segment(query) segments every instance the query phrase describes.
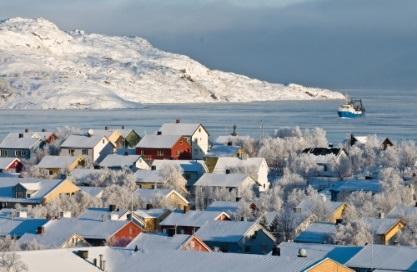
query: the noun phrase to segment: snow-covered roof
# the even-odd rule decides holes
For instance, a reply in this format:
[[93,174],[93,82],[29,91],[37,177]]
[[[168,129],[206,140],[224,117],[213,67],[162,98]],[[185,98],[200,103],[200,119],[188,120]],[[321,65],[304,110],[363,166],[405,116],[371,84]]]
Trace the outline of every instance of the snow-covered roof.
[[100,197],[101,195],[104,190],[104,188],[103,187],[87,186],[78,186],[82,192],[84,192],[93,197],[101,198]]
[[26,233],[36,233],[37,228],[45,223],[49,220],[41,218],[26,218],[6,216],[0,215],[0,236],[5,237],[3,236],[19,237]]
[[[312,200],[309,198],[304,198],[296,207],[296,208],[301,210],[301,212],[312,212],[310,211],[314,208],[312,204]],[[344,202],[332,201],[324,200],[324,202],[327,206],[329,208],[329,212],[331,213],[335,212],[338,208],[345,204]]]
[[13,162],[17,160],[17,161],[21,161],[17,158],[4,157],[0,157],[0,170],[3,170],[8,168]]
[[346,192],[363,191],[377,193],[381,191],[382,187],[379,181],[380,180],[344,180],[340,181],[334,182],[330,188],[331,191],[342,192]]
[[242,147],[237,146],[217,145],[213,145],[209,151],[206,155],[208,157],[235,157],[241,148]]
[[239,208],[239,202],[225,201],[213,201],[206,209],[206,211],[221,211],[225,212],[229,214],[234,214],[238,212]]
[[155,271],[208,272],[218,271],[239,272],[268,271],[291,272],[297,272],[306,271],[306,269],[318,263],[320,260],[307,257],[303,258],[296,257],[294,258],[258,255],[253,254],[219,253],[213,252],[209,253],[189,251],[174,250],[169,252],[169,257],[166,257],[166,251],[162,252],[154,251],[146,253],[142,253],[139,251],[135,254],[131,251],[119,249],[112,249],[109,255],[105,255],[106,259],[109,260],[109,270],[115,272],[123,271],[124,272],[133,272],[137,271],[139,266],[140,271],[147,272]]
[[192,136],[195,132],[201,125],[202,124],[194,123],[165,123],[159,128],[158,132],[159,131],[164,135],[171,135],[188,136]]
[[92,136],[84,135],[71,135],[61,144],[61,148],[84,148],[88,149],[93,148],[101,141],[106,138],[100,135],[90,135]]
[[228,145],[230,142],[234,146],[244,141],[252,139],[251,138],[251,137],[247,135],[221,135],[223,136],[218,136],[215,141],[216,144],[223,145]]
[[388,217],[393,218],[409,218],[415,216],[417,216],[417,206],[410,206],[401,205],[394,207],[387,215]]
[[136,147],[139,148],[163,148],[167,149],[172,147],[181,137],[180,135],[159,135],[147,134],[140,140]]
[[160,197],[164,197],[168,195],[171,191],[174,191],[171,189],[142,189],[140,188],[136,190],[135,193],[140,199],[146,203],[148,203],[152,202],[153,199]]
[[159,218],[169,212],[169,210],[164,208],[153,208],[149,209],[139,209],[133,212],[138,216],[144,218]]
[[196,186],[221,187],[230,187],[237,188],[241,186],[243,184],[249,179],[251,182],[255,183],[252,178],[247,175],[239,173],[222,174],[218,173],[206,173],[193,185]]
[[78,168],[71,171],[70,176],[77,180],[80,180],[88,176],[93,175],[98,175],[101,173],[103,173],[103,170],[101,169],[90,169]]
[[399,222],[399,218],[368,218],[370,217],[366,218],[366,222],[371,226],[372,232],[373,233],[378,235],[382,235],[385,234]]
[[159,171],[151,170],[138,170],[134,173],[135,179],[136,177],[136,182],[155,183],[166,183],[166,180],[160,175]]
[[201,226],[199,230],[194,234],[198,237],[204,241],[230,243],[236,243],[240,241],[250,230],[254,228],[261,229],[257,222],[243,221],[209,221]]
[[178,166],[185,172],[195,172],[201,174],[207,172],[208,172],[207,166],[203,160],[154,160],[151,166],[155,166],[157,170],[161,169],[164,165],[174,165]]
[[69,156],[57,156],[45,155],[38,164],[37,166],[38,168],[42,168],[51,169],[49,168],[56,169],[63,169],[67,168],[78,159],[77,157]]
[[346,263],[347,266],[355,268],[367,268],[380,269],[386,271],[417,271],[417,248],[402,246],[387,246],[374,244],[372,245],[367,245],[354,256]]
[[[39,271],[46,272],[71,272],[75,271],[80,272],[103,272],[96,266],[92,265],[92,263],[88,262],[76,255],[73,248],[68,248],[64,249],[44,250],[20,251],[16,254],[21,258],[20,260],[26,265],[28,272],[35,272]],[[98,258],[98,255],[93,257]]]
[[266,165],[266,162],[264,158],[257,158],[253,157],[253,158],[240,159],[236,157],[221,157],[219,158],[218,158],[217,162],[213,171],[213,173],[225,173],[227,169],[235,168],[240,167],[245,167],[252,168],[256,171],[260,171],[259,170],[262,165]]
[[302,232],[295,238],[295,242],[312,243],[329,243],[330,237],[336,233],[336,226],[335,224],[327,223],[313,223],[308,226],[306,230]]
[[128,155],[112,154],[108,154],[99,164],[100,167],[113,168],[121,168],[135,166],[136,162],[142,157],[138,155]]
[[159,224],[162,226],[181,226],[200,227],[209,221],[213,221],[220,217],[220,215],[224,215],[229,216],[225,212],[211,211],[201,211],[193,210],[186,213],[178,212],[173,212]]
[[177,250],[182,248],[183,244],[192,236],[179,234],[169,237],[164,235],[156,234],[145,233],[141,233],[125,247],[129,249],[133,249],[137,246],[140,252],[146,253],[154,251],[155,252],[171,250]]
[[109,238],[126,224],[130,221],[118,220],[104,220],[106,221],[72,218],[61,218],[56,220],[51,220],[44,225],[44,233],[40,234],[30,235],[25,234],[21,239],[28,242],[34,239],[42,246],[48,248],[56,248],[60,247],[70,238],[75,234],[87,239],[100,239],[105,240]]
[[359,246],[350,246],[327,244],[301,243],[287,242],[283,242],[279,244],[280,252],[280,256],[289,257],[297,257],[300,249],[306,250],[308,257],[313,258],[320,259],[325,258],[329,258],[338,262],[344,264],[363,248]]
[[92,220],[100,221],[113,220],[117,217],[117,220],[125,220],[127,219],[126,214],[126,210],[115,209],[117,210],[112,211],[108,208],[88,208],[78,217],[79,219]]
[[[45,179],[33,178],[25,177],[27,178],[7,177],[0,177],[0,200],[4,201],[17,202],[21,201],[24,202],[30,202],[32,201],[37,202],[41,202],[43,198],[51,191],[66,180],[54,179]],[[14,190],[16,185],[18,184],[30,190],[34,190],[35,192],[31,194],[30,198],[26,199],[17,199]]]
[[3,140],[0,144],[0,148],[24,149],[33,149],[37,148],[40,144],[41,142],[39,139],[30,137],[25,137],[23,133],[23,137],[19,137],[19,133],[9,133]]

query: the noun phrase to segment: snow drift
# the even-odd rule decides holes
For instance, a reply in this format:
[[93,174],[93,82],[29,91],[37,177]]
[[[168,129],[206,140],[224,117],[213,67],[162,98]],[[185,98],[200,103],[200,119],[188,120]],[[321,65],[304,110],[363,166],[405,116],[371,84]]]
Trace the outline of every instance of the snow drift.
[[164,52],[155,48],[147,41],[138,37],[114,37],[96,34],[87,34],[79,30],[68,32],[61,31],[56,25],[42,18],[35,19],[13,18],[0,22],[0,108],[31,109],[100,109],[137,107],[142,103],[192,103],[291,100],[342,99],[344,95],[329,90],[309,88],[294,84],[287,85],[273,84],[239,75],[209,69],[186,56]]

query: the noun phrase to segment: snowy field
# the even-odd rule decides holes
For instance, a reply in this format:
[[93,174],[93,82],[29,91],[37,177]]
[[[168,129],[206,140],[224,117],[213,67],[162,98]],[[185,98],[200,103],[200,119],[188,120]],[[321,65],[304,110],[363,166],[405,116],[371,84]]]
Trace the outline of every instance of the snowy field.
[[34,130],[45,128],[51,130],[56,127],[65,125],[84,128],[102,128],[106,125],[123,125],[137,129],[142,134],[153,132],[162,122],[171,122],[178,118],[185,122],[201,122],[208,128],[212,139],[220,134],[230,133],[232,125],[237,124],[239,134],[249,134],[255,137],[262,137],[261,123],[263,123],[265,135],[271,132],[278,127],[290,127],[299,126],[303,128],[321,127],[327,130],[329,140],[335,143],[344,139],[349,133],[360,134],[376,134],[397,139],[412,139],[417,140],[417,91],[348,90],[346,94],[363,99],[367,111],[366,118],[354,120],[342,120],[337,117],[338,101],[313,101],[307,102],[293,101],[265,102],[234,104],[152,104],[137,109],[88,111],[84,110],[44,111],[4,110],[0,111],[0,135],[1,139],[8,131],[18,131],[27,128]]

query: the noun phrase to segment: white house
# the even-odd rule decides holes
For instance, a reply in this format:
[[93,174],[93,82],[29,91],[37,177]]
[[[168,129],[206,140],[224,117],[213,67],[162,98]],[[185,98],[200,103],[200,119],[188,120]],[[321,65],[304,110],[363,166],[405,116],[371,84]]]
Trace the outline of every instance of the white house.
[[269,168],[264,158],[246,158],[242,159],[234,157],[219,157],[212,173],[225,174],[231,172],[235,172],[242,173],[246,174],[250,176],[256,181],[259,186],[259,191],[265,191],[269,189],[270,184],[268,180],[268,176]]
[[161,126],[158,131],[162,135],[176,135],[183,136],[187,138],[191,144],[192,148],[192,159],[203,159],[207,153],[209,148],[209,136],[208,132],[202,124],[196,123],[181,123],[180,120],[176,120],[176,123],[166,123]]
[[94,164],[101,162],[105,157],[113,152],[114,147],[112,143],[105,137],[91,134],[85,135],[71,135],[63,142],[61,146],[60,155],[65,156],[82,156],[88,159]]

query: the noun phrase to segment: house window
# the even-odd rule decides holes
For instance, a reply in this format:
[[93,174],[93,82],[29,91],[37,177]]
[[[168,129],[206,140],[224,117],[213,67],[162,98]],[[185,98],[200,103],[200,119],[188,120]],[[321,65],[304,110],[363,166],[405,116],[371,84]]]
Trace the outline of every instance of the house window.
[[164,154],[163,150],[157,150],[157,156],[162,157]]
[[69,149],[69,154],[70,156],[74,156],[75,150],[73,149]]
[[15,152],[15,156],[18,158],[26,157],[25,156],[26,152],[22,150],[16,150]]
[[1,150],[0,152],[0,156],[3,157],[7,157],[7,152],[8,154],[7,150]]
[[141,157],[142,155],[143,157],[145,153],[144,150],[140,150]]
[[198,130],[198,132],[201,132],[201,126]]
[[82,149],[82,155],[88,155],[88,149]]
[[49,175],[53,175],[53,170],[49,170]]
[[105,139],[104,140],[103,138],[102,143],[105,144]]

